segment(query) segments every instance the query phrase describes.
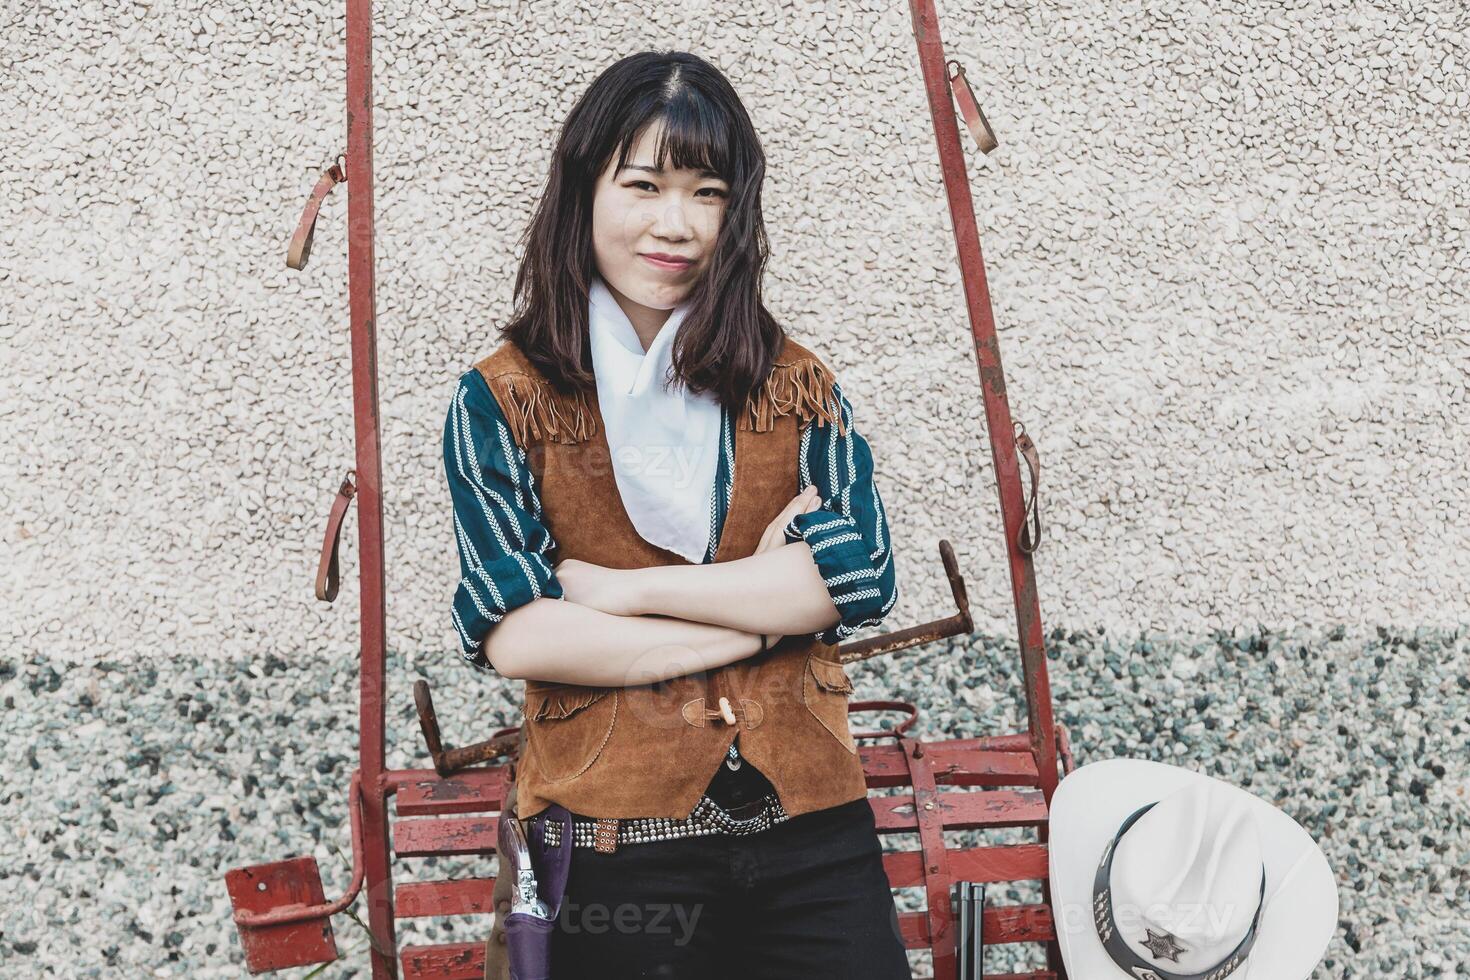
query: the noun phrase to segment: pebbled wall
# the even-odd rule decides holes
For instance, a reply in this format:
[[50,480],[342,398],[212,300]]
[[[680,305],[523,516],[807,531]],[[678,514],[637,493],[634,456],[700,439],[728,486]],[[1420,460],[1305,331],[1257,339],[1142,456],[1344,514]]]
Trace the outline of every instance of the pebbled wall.
[[[965,138],[1013,411],[1041,447],[1043,541],[1036,572],[1046,625],[1176,633],[1304,623],[1447,625],[1470,620],[1466,470],[1467,177],[1465,17],[1453,4],[1024,4],[956,5],[942,14],[948,50],[967,67],[1003,147],[983,160]],[[152,657],[182,647],[224,657],[352,655],[355,648],[355,516],[344,536],[346,585],[334,608],[315,601],[310,590],[329,499],[352,461],[343,188],[328,201],[307,272],[284,268],[285,244],[318,171],[344,147],[340,4],[159,4],[35,6],[5,13],[4,52],[17,80],[1,94],[0,337],[7,355],[0,481],[8,575],[4,640],[69,659]],[[448,607],[457,571],[438,447],[455,376],[493,346],[492,326],[508,307],[517,249],[557,125],[583,86],[613,57],[646,46],[685,46],[726,68],[768,149],[769,304],[837,369],[875,453],[899,548],[899,627],[948,613],[936,540],[956,544],[983,630],[1013,631],[993,480],[950,228],[906,9],[892,4],[391,3],[377,5],[378,312],[391,645],[454,661]]]

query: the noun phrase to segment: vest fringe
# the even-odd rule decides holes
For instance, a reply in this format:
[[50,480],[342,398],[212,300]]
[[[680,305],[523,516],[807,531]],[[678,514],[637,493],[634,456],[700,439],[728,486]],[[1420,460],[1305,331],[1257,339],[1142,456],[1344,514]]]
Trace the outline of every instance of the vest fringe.
[[745,410],[741,413],[738,427],[743,430],[770,431],[777,416],[795,413],[801,420],[817,420],[818,424],[836,423],[839,435],[846,435],[846,427],[833,393],[834,376],[822,362],[814,358],[806,358],[789,364],[776,364],[764,383],[747,399]]
[[608,693],[608,689],[589,688],[582,691],[560,691],[547,694],[537,694],[538,703],[531,714],[532,720],[553,719],[565,718],[602,698]]
[[592,415],[584,392],[578,392],[573,396],[566,396],[556,392],[549,382],[521,373],[505,373],[487,380],[494,393],[517,443],[526,447],[529,437],[545,438],[549,441],[568,444],[581,442],[589,438],[593,431]]
[[[558,393],[548,381],[520,371],[508,371],[487,379],[518,444],[525,446],[532,437],[569,445],[585,441],[595,433],[595,424],[585,391],[568,396]],[[846,426],[834,397],[834,374],[817,358],[805,357],[789,363],[776,363],[765,381],[748,397],[744,410],[739,413],[738,429],[765,432],[773,429],[776,417],[793,413],[802,421],[813,421],[818,425],[836,424],[839,435],[846,435]]]

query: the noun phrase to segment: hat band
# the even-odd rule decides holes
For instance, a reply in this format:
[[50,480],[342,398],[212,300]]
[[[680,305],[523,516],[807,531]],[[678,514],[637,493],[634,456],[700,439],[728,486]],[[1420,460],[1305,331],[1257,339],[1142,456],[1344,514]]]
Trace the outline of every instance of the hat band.
[[[1238,945],[1216,965],[1202,972],[1189,974],[1168,972],[1144,960],[1122,938],[1114,921],[1110,883],[1111,864],[1118,840],[1145,813],[1155,805],[1157,801],[1144,805],[1127,818],[1107,846],[1095,874],[1093,897],[1094,924],[1105,949],[1116,965],[1138,980],[1220,980],[1232,973],[1244,962],[1255,940],[1264,900],[1265,872],[1263,867],[1261,883],[1261,896],[1249,929]],[[1149,929],[1150,942],[1157,941],[1161,947],[1158,955],[1183,952],[1172,935],[1166,932],[1159,936]]]

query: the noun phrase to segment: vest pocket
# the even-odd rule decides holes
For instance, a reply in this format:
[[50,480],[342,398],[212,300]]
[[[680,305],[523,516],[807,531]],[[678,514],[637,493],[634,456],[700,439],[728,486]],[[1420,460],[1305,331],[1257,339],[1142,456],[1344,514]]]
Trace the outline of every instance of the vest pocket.
[[841,662],[819,658],[814,650],[809,656],[803,679],[803,700],[807,707],[822,725],[850,752],[856,754],[856,743],[851,734],[848,722],[848,704],[853,688]]
[[617,688],[554,683],[528,682],[525,692],[524,726],[528,749],[540,774],[549,781],[562,781],[583,773],[597,760],[611,736],[617,712],[619,693]]

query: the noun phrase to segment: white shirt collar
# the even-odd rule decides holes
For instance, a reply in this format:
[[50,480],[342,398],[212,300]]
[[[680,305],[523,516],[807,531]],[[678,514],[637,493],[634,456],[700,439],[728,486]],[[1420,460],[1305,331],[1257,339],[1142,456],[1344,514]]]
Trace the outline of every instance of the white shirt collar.
[[718,464],[721,406],[712,393],[689,394],[679,383],[667,388],[663,382],[671,367],[673,341],[688,311],[687,300],[674,308],[645,352],[634,328],[600,276],[594,272],[589,292],[589,332],[599,400],[617,486],[625,509],[639,535],[647,541],[696,563],[702,562],[712,531],[711,496]]

